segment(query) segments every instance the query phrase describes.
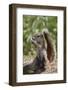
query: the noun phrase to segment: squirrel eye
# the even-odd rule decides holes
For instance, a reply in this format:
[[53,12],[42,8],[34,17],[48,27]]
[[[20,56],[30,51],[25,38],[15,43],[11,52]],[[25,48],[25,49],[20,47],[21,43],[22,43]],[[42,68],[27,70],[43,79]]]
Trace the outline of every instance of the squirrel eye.
[[39,35],[36,37],[41,37]]

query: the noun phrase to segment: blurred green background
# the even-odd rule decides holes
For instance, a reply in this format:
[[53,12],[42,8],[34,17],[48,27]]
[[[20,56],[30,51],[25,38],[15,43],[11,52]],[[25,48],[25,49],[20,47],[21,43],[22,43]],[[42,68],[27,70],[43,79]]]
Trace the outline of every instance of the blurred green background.
[[30,57],[35,54],[35,50],[31,42],[31,38],[33,34],[34,35],[36,33],[41,32],[45,29],[47,28],[49,30],[50,34],[52,37],[55,44],[56,46],[57,36],[57,17],[55,16],[41,16],[27,15],[23,15],[23,47],[24,59],[28,59],[25,57]]

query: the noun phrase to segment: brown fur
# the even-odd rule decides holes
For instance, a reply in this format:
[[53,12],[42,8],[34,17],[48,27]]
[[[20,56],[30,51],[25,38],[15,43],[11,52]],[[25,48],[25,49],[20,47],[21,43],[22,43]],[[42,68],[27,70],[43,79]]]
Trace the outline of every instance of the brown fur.
[[47,56],[49,61],[52,62],[53,61],[55,57],[55,52],[56,54],[55,49],[55,45],[53,43],[51,36],[50,37],[49,33],[45,33],[44,31],[44,36],[47,42]]

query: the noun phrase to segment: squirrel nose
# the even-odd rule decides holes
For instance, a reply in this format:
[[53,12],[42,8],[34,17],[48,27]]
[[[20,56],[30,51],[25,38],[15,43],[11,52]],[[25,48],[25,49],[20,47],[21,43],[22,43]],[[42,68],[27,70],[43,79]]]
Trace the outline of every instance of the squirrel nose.
[[35,37],[32,37],[33,40],[35,40]]

